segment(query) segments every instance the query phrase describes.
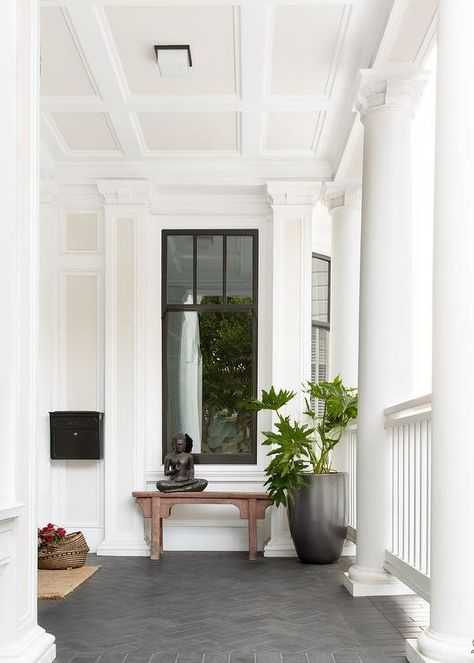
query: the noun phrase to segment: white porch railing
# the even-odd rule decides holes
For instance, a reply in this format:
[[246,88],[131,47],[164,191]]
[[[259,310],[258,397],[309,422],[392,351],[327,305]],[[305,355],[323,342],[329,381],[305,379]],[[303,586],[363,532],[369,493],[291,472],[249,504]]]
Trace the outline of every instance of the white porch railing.
[[[430,525],[431,491],[430,479],[431,465],[431,396],[429,395],[390,407],[385,410],[385,427],[388,431],[391,449],[391,541],[385,555],[385,568],[425,599],[429,600],[430,586]],[[347,468],[348,476],[348,493],[347,506],[349,530],[348,538],[356,542],[356,491],[357,479],[356,456],[357,428],[355,424],[347,430],[346,437]]]
[[347,512],[348,534],[348,539],[356,543],[357,516],[356,501],[356,489],[357,481],[356,458],[357,424],[350,425],[345,434],[346,456],[346,466],[348,475],[347,496]]
[[386,554],[386,568],[425,599],[429,599],[430,553],[430,519],[431,497],[430,475],[431,471],[431,396],[427,395],[389,408],[385,410],[385,427],[389,430],[391,446],[391,490],[392,494],[391,507],[391,542]]

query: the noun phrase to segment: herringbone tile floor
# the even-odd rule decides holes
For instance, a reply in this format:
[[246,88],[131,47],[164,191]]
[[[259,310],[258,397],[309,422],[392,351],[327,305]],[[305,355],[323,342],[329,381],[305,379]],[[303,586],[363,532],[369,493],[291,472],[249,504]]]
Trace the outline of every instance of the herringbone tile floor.
[[56,636],[58,663],[252,663],[401,663],[404,659],[404,637],[415,637],[428,622],[428,605],[417,596],[403,597],[351,598],[342,585],[343,572],[352,563],[347,557],[333,565],[303,565],[296,559],[265,559],[249,562],[244,553],[168,553],[158,563],[144,558],[89,557],[88,563],[101,565],[102,569],[63,601],[39,601],[39,623]]

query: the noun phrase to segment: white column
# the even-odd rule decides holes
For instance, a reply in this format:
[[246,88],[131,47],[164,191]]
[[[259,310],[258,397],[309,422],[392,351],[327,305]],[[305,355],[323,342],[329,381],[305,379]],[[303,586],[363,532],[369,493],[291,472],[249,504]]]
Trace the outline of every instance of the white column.
[[[273,281],[272,320],[272,383],[277,390],[283,388],[295,391],[299,395],[287,406],[286,413],[293,418],[300,419],[305,406],[300,390],[302,383],[311,378],[311,311],[312,223],[314,205],[320,190],[320,184],[312,182],[267,182],[267,189],[273,212],[273,238],[272,277]],[[285,508],[273,508],[271,515],[271,538],[264,551],[266,557],[284,557],[296,555],[289,531]],[[267,388],[271,385],[261,385]]]
[[330,364],[329,374],[331,379],[340,374],[345,385],[356,387],[358,382],[358,347],[359,301],[360,247],[361,221],[361,190],[357,188],[340,188],[335,185],[326,189],[324,197],[331,219],[332,235],[331,260],[331,284],[330,318],[331,324]]
[[391,485],[389,440],[384,427],[384,409],[412,397],[412,306],[411,295],[412,268],[411,127],[415,102],[421,91],[424,78],[415,67],[407,65],[380,71],[362,70],[357,105],[364,127],[364,149],[361,249],[359,346],[359,405],[357,455],[357,561],[346,578],[346,586],[353,595],[393,594],[408,590],[384,569],[385,551],[389,543]]
[[0,106],[0,245],[3,251],[0,266],[0,309],[3,315],[0,330],[0,582],[0,661],[11,663],[50,663],[55,657],[54,638],[37,625],[37,582],[36,487],[35,474],[37,451],[36,389],[38,292],[37,286],[38,246],[37,230],[38,222],[38,112],[39,56],[37,2],[33,0],[3,0],[0,27],[0,79],[2,83],[2,102]]
[[[335,184],[325,187],[324,200],[331,217],[331,238],[330,321],[329,376],[331,380],[339,374],[346,386],[357,387],[358,381],[358,348],[359,302],[360,252],[361,217],[361,188],[345,187]],[[333,466],[338,471],[347,471],[346,445],[343,441],[334,449]]]
[[104,424],[105,504],[104,521],[105,537],[97,551],[99,555],[149,556],[149,547],[144,538],[143,516],[131,496],[132,490],[145,490],[146,396],[146,309],[147,231],[150,183],[144,180],[101,180],[96,183],[100,193],[104,196],[105,224],[105,409]]
[[474,365],[474,301],[472,297],[472,285],[474,281],[474,231],[472,205],[470,197],[474,156],[474,96],[472,28],[474,21],[474,3],[470,0],[440,0],[438,10],[438,58],[434,227],[433,341],[432,454],[432,484],[431,576],[430,591],[431,615],[430,626],[418,640],[407,642],[407,659],[412,662],[468,663],[474,659],[470,653],[474,636],[474,577],[471,566],[474,547],[474,446],[472,440],[472,415],[474,396],[472,373]]

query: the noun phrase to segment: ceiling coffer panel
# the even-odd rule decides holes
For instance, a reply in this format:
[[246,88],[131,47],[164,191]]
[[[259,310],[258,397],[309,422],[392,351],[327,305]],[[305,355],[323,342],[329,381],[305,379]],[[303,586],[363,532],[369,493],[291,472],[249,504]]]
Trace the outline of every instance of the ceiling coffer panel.
[[[134,95],[185,94],[213,94],[232,95],[236,93],[234,27],[234,8],[230,6],[109,6],[105,8],[106,15],[130,92]],[[192,55],[192,66],[187,78],[162,78],[156,60],[154,45],[173,45],[189,44]]]
[[69,149],[73,151],[102,152],[118,151],[118,146],[113,134],[106,114],[98,112],[55,112],[51,114],[51,118],[62,136],[64,141]]
[[237,119],[235,112],[145,112],[136,114],[137,116],[146,147],[150,151],[233,151],[237,150]]
[[320,115],[317,111],[284,111],[280,112],[269,112],[267,118],[267,128],[265,145],[265,149],[270,150],[311,150]]
[[83,95],[96,95],[96,91],[86,68],[85,62],[81,55],[63,9],[53,6],[41,8],[41,94],[54,96]]
[[312,6],[279,6],[275,7],[274,24],[271,87],[272,94],[283,95],[287,94],[298,95],[324,95],[328,93],[331,71],[336,56],[339,33],[341,28],[344,11],[344,4],[326,6],[322,5]]

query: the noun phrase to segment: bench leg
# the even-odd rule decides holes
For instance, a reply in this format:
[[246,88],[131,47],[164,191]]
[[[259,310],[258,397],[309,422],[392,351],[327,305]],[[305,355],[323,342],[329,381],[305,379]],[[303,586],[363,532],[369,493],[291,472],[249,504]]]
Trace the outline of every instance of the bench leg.
[[150,558],[153,560],[159,560],[162,549],[162,519],[160,516],[160,497],[152,497],[151,522],[151,553]]
[[249,544],[249,560],[255,560],[257,553],[257,530],[256,507],[256,499],[249,499],[248,508],[248,522]]

